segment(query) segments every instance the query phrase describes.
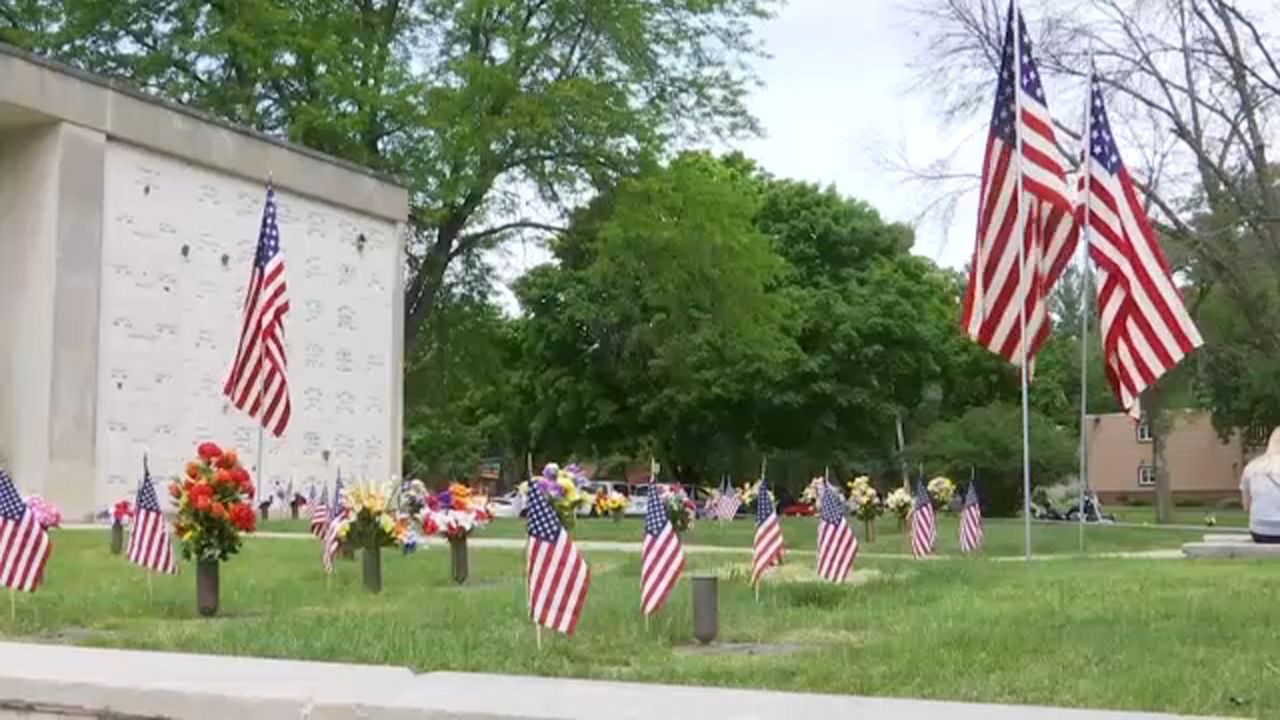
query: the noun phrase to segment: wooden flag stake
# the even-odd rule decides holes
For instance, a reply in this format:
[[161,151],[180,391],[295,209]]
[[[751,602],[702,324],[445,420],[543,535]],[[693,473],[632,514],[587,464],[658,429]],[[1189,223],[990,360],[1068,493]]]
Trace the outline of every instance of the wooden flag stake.
[[541,652],[542,648],[542,634],[541,625],[535,622],[535,631],[536,645],[539,652]]

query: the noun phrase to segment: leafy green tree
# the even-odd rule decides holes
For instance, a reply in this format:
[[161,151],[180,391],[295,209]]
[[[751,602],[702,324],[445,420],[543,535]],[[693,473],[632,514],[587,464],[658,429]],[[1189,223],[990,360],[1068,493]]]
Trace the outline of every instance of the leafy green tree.
[[[967,479],[972,471],[977,477],[984,505],[984,512],[999,516],[1014,515],[1021,506],[1023,483],[1022,424],[1021,407],[1015,404],[999,403],[971,409],[959,417],[936,424],[925,433],[921,440],[910,448],[910,459],[924,463],[932,471],[942,471],[954,478]],[[1075,468],[1075,439],[1070,431],[1060,427],[1042,414],[1033,411],[1031,419],[1032,488],[1053,484]]]
[[150,92],[403,178],[412,189],[405,330],[407,348],[412,349],[439,301],[452,264],[518,233],[558,230],[536,213],[526,213],[528,189],[552,212],[590,188],[605,187],[667,149],[674,139],[734,136],[757,129],[743,102],[753,78],[744,61],[761,53],[753,31],[778,0],[210,0],[49,0],[0,4],[0,39],[69,61],[91,71],[121,76]]

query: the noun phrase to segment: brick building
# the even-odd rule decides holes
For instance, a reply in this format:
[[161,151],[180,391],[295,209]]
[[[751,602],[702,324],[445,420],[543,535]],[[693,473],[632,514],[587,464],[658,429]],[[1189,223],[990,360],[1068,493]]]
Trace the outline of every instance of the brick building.
[[[1224,442],[1212,426],[1210,415],[1202,410],[1171,411],[1171,427],[1164,456],[1176,502],[1212,503],[1227,499],[1239,499],[1239,477],[1244,464],[1258,452],[1257,443],[1237,432]],[[1149,426],[1144,423],[1135,423],[1122,413],[1090,415],[1087,422],[1090,463],[1090,486],[1100,495],[1103,502],[1152,502],[1154,498],[1155,466]]]

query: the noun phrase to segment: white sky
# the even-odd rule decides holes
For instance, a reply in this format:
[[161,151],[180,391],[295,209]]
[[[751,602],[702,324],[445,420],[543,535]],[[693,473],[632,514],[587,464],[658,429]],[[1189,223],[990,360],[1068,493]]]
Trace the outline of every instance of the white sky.
[[[947,127],[930,108],[928,94],[909,91],[913,75],[908,65],[921,41],[906,27],[907,16],[899,0],[791,0],[776,17],[763,25],[759,32],[771,57],[756,64],[762,84],[751,96],[750,108],[762,123],[766,136],[732,144],[776,176],[835,185],[840,193],[867,201],[888,220],[913,223],[932,194],[891,170],[886,161],[904,152],[919,166],[955,152],[956,167],[979,169],[985,123],[978,117],[960,127]],[[937,219],[918,226],[915,252],[946,266],[962,267],[971,253],[976,210],[975,192],[959,205],[949,228]],[[516,278],[526,268],[547,260],[548,255],[535,245],[516,242],[494,258],[504,282]],[[514,308],[514,300],[504,288],[504,304]]]

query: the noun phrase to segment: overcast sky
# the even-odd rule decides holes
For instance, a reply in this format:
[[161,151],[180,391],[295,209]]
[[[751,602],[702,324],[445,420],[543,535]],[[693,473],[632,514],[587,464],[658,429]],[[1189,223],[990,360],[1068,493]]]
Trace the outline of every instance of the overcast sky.
[[[867,201],[891,221],[914,222],[929,194],[888,168],[885,161],[905,151],[914,163],[922,164],[958,151],[957,166],[980,168],[984,123],[978,118],[962,127],[947,127],[929,108],[929,96],[909,91],[913,77],[909,64],[920,42],[908,28],[900,0],[791,0],[776,17],[763,25],[760,33],[771,56],[756,65],[763,85],[753,93],[749,106],[762,123],[766,136],[733,144],[773,174],[836,186],[840,193]],[[970,255],[977,202],[971,197],[959,206],[949,227],[937,220],[918,227],[915,252],[948,266],[962,267]],[[498,261],[503,279],[510,281],[526,268],[546,260],[547,255],[535,246],[516,243]]]

